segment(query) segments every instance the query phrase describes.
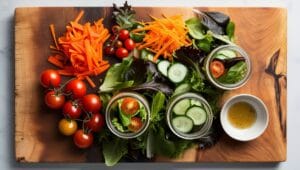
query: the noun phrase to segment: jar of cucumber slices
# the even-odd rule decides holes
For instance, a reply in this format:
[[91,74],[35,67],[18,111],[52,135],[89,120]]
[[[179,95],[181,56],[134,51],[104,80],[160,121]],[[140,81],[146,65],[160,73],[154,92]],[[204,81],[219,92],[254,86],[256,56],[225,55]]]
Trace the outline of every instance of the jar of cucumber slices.
[[206,135],[211,127],[213,120],[213,116],[211,108],[207,101],[200,95],[196,93],[184,93],[186,94],[178,95],[171,99],[167,107],[166,117],[167,119],[167,123],[172,132],[179,137],[187,140],[198,139]]

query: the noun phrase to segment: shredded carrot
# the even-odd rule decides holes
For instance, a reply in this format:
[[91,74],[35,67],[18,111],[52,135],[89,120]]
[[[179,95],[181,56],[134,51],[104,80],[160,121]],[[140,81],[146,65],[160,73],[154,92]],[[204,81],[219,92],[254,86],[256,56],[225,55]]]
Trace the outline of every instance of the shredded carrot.
[[50,49],[59,54],[49,56],[48,61],[54,65],[60,68],[58,71],[60,75],[71,76],[75,76],[80,79],[84,79],[92,86],[90,87],[95,87],[95,84],[89,76],[96,76],[106,71],[110,67],[109,62],[103,59],[103,46],[105,42],[110,36],[108,29],[104,27],[102,18],[92,24],[88,22],[84,24],[79,23],[80,19],[84,16],[84,11],[80,11],[77,17],[66,26],[66,30],[65,34],[57,39],[55,33],[55,28],[53,24],[50,25],[50,29],[53,40],[55,45],[50,45]]
[[161,56],[170,60],[173,60],[172,55],[178,49],[183,46],[188,46],[192,44],[192,43],[188,36],[188,31],[183,20],[182,16],[178,15],[179,16],[164,17],[160,19],[150,16],[154,21],[143,23],[144,27],[133,30],[133,32],[137,33],[143,31],[147,31],[142,43],[137,44],[138,49],[142,49],[145,48],[155,53],[153,60],[155,61]]

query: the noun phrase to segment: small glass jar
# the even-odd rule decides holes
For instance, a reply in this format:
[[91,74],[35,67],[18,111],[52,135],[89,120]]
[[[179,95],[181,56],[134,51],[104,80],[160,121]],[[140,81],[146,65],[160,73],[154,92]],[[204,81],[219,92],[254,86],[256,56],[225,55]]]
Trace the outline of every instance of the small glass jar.
[[[122,92],[113,96],[110,100],[106,108],[106,110],[105,117],[107,126],[112,133],[119,137],[124,139],[128,139],[135,138],[143,134],[147,129],[150,123],[150,110],[148,102],[143,96],[137,93],[133,92]],[[128,97],[136,99],[145,109],[146,115],[146,116],[145,120],[142,122],[143,124],[139,130],[135,132],[122,132],[120,131],[113,125],[112,120],[115,116],[112,114],[115,114],[115,111],[113,111],[113,107],[116,107],[116,105],[120,99],[126,98]]]
[[[247,82],[250,77],[251,71],[252,71],[250,58],[249,57],[247,53],[241,48],[235,45],[222,45],[212,51],[205,60],[204,63],[204,67],[206,75],[206,76],[211,83],[218,88],[225,90],[231,90],[239,88],[243,86]],[[237,56],[242,57],[246,60],[245,61],[247,69],[242,79],[237,82],[231,84],[229,83],[223,83],[212,76],[210,69],[210,65],[213,60],[216,59],[216,55],[223,50],[229,50],[235,53]]]
[[[168,126],[175,135],[183,139],[189,140],[198,139],[206,135],[210,129],[212,125],[213,121],[213,115],[212,110],[209,104],[208,103],[201,95],[194,93],[189,92],[181,95],[176,96],[170,100],[170,101],[167,107],[166,117]],[[206,119],[204,123],[198,126],[194,125],[193,126],[193,130],[192,130],[188,133],[184,133],[179,131],[173,126],[172,121],[174,118],[178,117],[174,112],[174,107],[181,101],[186,99],[188,99],[192,101],[192,100],[198,102],[198,105],[194,105],[192,104],[188,107],[198,107],[198,106],[205,110],[206,114]],[[182,115],[185,116],[187,115]]]

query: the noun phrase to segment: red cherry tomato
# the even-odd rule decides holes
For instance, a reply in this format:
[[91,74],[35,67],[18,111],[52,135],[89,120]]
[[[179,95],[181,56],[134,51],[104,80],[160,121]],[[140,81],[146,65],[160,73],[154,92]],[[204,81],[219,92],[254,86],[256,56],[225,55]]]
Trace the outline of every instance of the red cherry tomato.
[[126,49],[130,51],[134,49],[135,47],[135,43],[132,39],[128,38],[128,40],[127,38],[124,44]]
[[129,38],[129,31],[125,29],[123,29],[119,31],[119,39],[123,41],[124,41]]
[[50,91],[46,94],[44,99],[47,106],[52,109],[58,109],[62,108],[65,102],[65,96],[60,93],[56,92],[53,90]]
[[40,80],[41,85],[46,88],[53,87],[58,87],[60,85],[61,81],[61,77],[57,71],[50,69],[46,69],[48,70],[45,70],[41,73]]
[[128,50],[126,48],[120,47],[122,48],[118,48],[116,52],[116,56],[121,59],[126,58],[128,55]]
[[78,103],[79,102],[72,101],[68,101],[64,104],[63,109],[63,114],[69,116],[69,118],[74,119],[76,119],[80,117],[82,113],[82,111]]
[[115,48],[111,46],[107,46],[105,49],[105,54],[110,55],[114,55],[115,53]]
[[141,118],[137,117],[132,117],[131,120],[130,125],[128,127],[129,130],[135,132],[139,131],[141,128],[143,124],[141,120]]
[[85,126],[89,129],[90,129],[94,132],[98,132],[103,128],[104,124],[104,120],[103,115],[98,113],[93,113],[95,114],[92,114],[91,118],[86,122]]
[[90,112],[94,113],[98,112],[101,108],[101,104],[100,97],[94,94],[87,94],[89,95],[85,95],[82,99],[83,108],[87,111]]
[[134,115],[139,109],[139,104],[137,100],[131,97],[128,97],[124,98],[121,104],[121,108],[122,112],[126,114],[127,115]]
[[73,79],[75,80],[72,80],[68,83],[67,84],[65,89],[66,93],[71,93],[73,98],[75,99],[83,97],[86,93],[87,89],[86,84],[82,81],[77,79]]
[[212,74],[214,78],[218,78],[222,76],[223,75],[225,71],[225,67],[223,63],[221,61],[217,60],[213,60],[210,64],[210,68],[211,74]]
[[93,137],[92,133],[86,133],[81,129],[76,131],[73,137],[73,140],[75,144],[77,147],[82,149],[87,148],[91,146],[93,142]]
[[116,49],[117,48],[123,47],[123,45],[122,41],[118,40],[117,40],[114,45],[115,45]]

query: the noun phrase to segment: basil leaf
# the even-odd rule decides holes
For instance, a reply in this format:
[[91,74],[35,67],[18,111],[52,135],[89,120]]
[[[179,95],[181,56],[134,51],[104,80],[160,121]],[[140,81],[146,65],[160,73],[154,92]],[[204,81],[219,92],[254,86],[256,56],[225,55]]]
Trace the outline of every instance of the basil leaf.
[[202,27],[201,20],[198,18],[192,18],[186,21],[185,22],[186,25],[188,29],[189,34],[195,39],[199,39],[200,40],[206,37],[204,36]]
[[103,155],[105,160],[105,164],[108,166],[112,166],[116,164],[124,155],[128,153],[128,149],[127,145],[128,141],[127,140],[123,140],[119,138],[114,138],[111,140],[103,141]]
[[159,113],[162,109],[164,107],[165,99],[166,99],[165,95],[161,92],[158,92],[154,95],[153,100],[151,107],[151,120],[157,120],[161,119],[159,117]]
[[229,84],[233,84],[237,82],[238,82],[243,79],[246,73],[247,69],[246,63],[243,61],[241,61],[239,62],[233,66],[229,68],[229,69],[225,75],[221,76],[218,80],[223,83]]

